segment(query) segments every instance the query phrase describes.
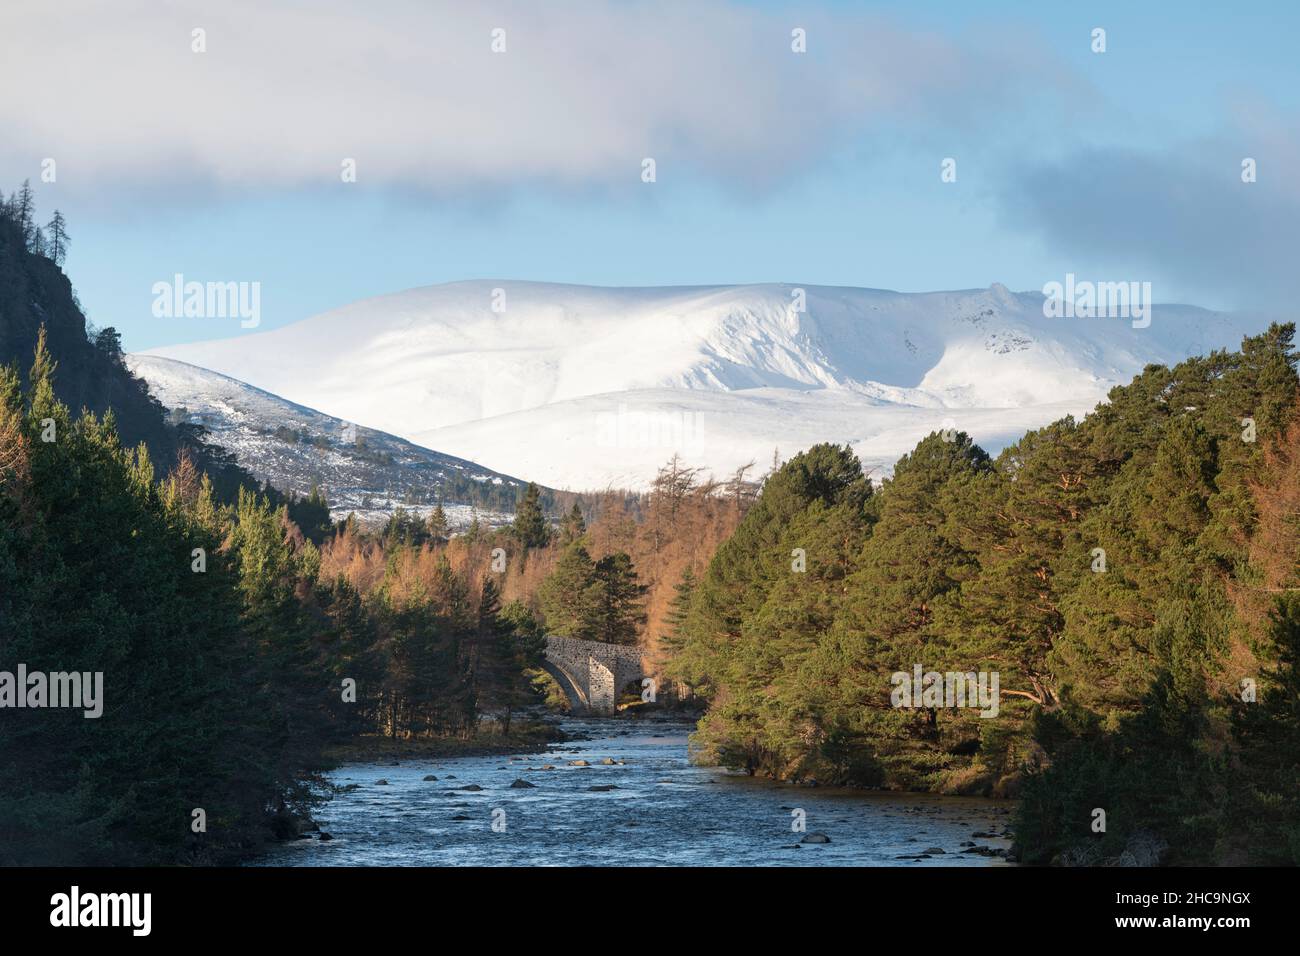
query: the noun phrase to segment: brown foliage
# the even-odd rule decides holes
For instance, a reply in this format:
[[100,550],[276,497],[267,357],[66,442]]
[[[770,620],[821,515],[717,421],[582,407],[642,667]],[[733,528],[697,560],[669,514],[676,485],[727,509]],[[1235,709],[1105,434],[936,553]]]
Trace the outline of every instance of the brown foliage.
[[716,550],[734,531],[754,497],[754,486],[745,480],[745,468],[724,485],[700,476],[700,469],[686,468],[676,455],[660,472],[648,495],[634,501],[624,497],[621,503],[609,494],[601,504],[599,515],[588,529],[589,549],[595,559],[621,550],[630,555],[642,584],[647,585],[646,601],[647,623],[641,645],[652,668],[663,664],[660,642],[675,587],[688,567],[701,575]]
[[[718,547],[734,530],[755,496],[756,485],[746,480],[744,468],[724,484],[701,478],[698,469],[686,468],[676,456],[661,471],[651,490],[643,495],[612,490],[576,498],[590,523],[584,541],[594,560],[621,551],[629,555],[646,592],[647,623],[641,644],[652,666],[661,663],[659,640],[676,585],[688,567],[700,575]],[[364,595],[383,584],[394,603],[423,599],[435,585],[437,564],[444,556],[472,602],[477,600],[483,582],[490,574],[497,581],[503,602],[519,600],[537,612],[537,590],[554,568],[563,547],[557,539],[546,548],[526,550],[502,530],[472,542],[462,536],[400,553],[391,562],[380,540],[345,528],[321,548],[321,579],[328,580],[341,576]],[[506,571],[492,571],[493,553],[497,547],[506,551]]]
[[321,551],[321,567],[320,576],[323,581],[342,577],[361,594],[368,594],[384,581],[386,558],[382,545],[377,539],[362,535],[346,526],[334,538],[326,541]]
[[1264,462],[1260,478],[1249,483],[1257,518],[1247,548],[1248,568],[1228,581],[1229,594],[1238,616],[1245,625],[1248,647],[1236,640],[1230,649],[1224,672],[1232,677],[1229,682],[1233,687],[1238,676],[1258,673],[1259,653],[1269,656],[1274,652],[1268,646],[1272,611],[1279,593],[1300,588],[1300,405],[1298,401],[1291,423],[1277,441],[1264,450]]
[[20,483],[25,482],[28,472],[28,456],[25,437],[22,432],[21,421],[16,413],[0,408],[0,486],[4,485],[11,475]]
[[1261,585],[1265,591],[1275,591],[1300,585],[1300,421],[1291,424],[1280,441],[1265,451],[1265,479],[1251,486],[1258,514],[1258,524],[1249,549],[1250,562],[1262,573]]

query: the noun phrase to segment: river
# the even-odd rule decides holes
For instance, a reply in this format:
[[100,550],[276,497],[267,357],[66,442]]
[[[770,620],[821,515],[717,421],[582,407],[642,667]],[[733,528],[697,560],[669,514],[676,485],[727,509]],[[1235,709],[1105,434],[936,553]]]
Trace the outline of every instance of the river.
[[[574,738],[537,753],[345,764],[330,779],[346,789],[317,811],[319,825],[332,839],[311,838],[282,844],[260,860],[259,865],[285,866],[602,865],[1001,866],[1005,860],[969,851],[970,847],[1007,848],[1008,803],[973,798],[853,791],[783,785],[689,764],[687,757],[687,723],[574,718],[561,725]],[[829,843],[800,842],[813,832],[827,835]],[[510,787],[518,779],[534,784],[533,788]],[[794,829],[802,818],[806,833]]]

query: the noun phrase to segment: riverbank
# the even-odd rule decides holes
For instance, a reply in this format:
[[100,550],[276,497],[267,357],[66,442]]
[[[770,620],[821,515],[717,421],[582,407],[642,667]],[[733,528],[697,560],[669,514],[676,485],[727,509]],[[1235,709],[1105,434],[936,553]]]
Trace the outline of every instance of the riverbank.
[[519,723],[509,734],[481,733],[469,738],[451,737],[395,738],[379,735],[363,735],[328,749],[325,756],[336,765],[379,762],[407,759],[443,759],[501,755],[539,750],[567,740],[567,735],[556,719],[540,719]]

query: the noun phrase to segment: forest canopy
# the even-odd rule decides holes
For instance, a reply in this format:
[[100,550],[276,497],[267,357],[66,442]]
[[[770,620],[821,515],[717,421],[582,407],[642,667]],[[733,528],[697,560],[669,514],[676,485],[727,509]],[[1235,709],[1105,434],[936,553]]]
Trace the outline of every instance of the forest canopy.
[[[964,434],[932,434],[899,461],[892,476],[875,488],[848,449],[823,444],[794,457],[768,479],[757,502],[697,580],[684,578],[668,672],[704,696],[710,706],[693,741],[702,759],[783,779],[1021,797],[1016,829],[1025,861],[1086,862],[1119,859],[1134,846],[1173,847],[1177,862],[1300,862],[1300,549],[1297,545],[1300,447],[1292,324],[1246,339],[1239,350],[1190,359],[1173,368],[1151,366],[1080,422],[1069,417],[1026,435],[992,460]],[[972,708],[893,705],[891,675],[916,668],[929,672],[1000,676],[1002,707],[992,720]],[[1090,828],[1099,808],[1110,822],[1103,835]]]

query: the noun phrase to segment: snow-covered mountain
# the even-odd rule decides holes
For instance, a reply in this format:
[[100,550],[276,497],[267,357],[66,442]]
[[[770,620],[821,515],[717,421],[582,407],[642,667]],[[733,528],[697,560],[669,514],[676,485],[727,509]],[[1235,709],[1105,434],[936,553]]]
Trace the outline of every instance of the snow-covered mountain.
[[672,288],[609,288],[486,280],[433,286],[364,300],[273,331],[152,350],[229,376],[335,415],[556,487],[644,486],[674,452],[721,475],[753,460],[763,469],[777,448],[783,458],[818,441],[850,442],[869,468],[885,471],[926,433],[949,426],[965,430],[990,451],[1062,414],[1085,412],[1150,362],[1171,362],[1218,347],[1233,347],[1259,323],[1190,306],[1156,304],[1147,329],[1120,318],[1046,319],[1040,293],[1013,293],[998,284],[986,290],[910,293],[842,287],[767,285]]
[[174,420],[200,424],[210,431],[210,440],[235,455],[240,464],[281,491],[306,495],[314,484],[325,490],[336,521],[354,512],[363,523],[383,520],[398,507],[424,515],[441,502],[453,529],[470,523],[475,513],[487,525],[511,521],[514,497],[525,483],[470,462],[424,448],[385,433],[330,417],[220,374],[181,362],[156,356],[136,355],[126,358],[129,369],[149,384],[151,393],[170,409]]

